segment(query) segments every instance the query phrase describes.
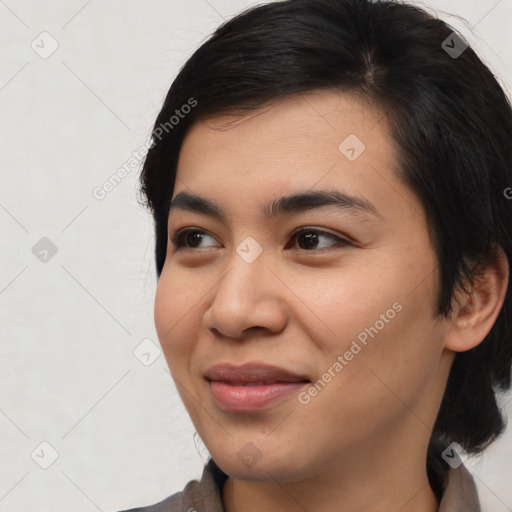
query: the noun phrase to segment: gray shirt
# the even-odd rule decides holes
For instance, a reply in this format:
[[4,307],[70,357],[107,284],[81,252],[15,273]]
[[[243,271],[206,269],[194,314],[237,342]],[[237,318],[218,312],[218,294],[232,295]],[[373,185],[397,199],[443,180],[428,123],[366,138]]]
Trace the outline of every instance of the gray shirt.
[[[183,490],[153,505],[119,512],[225,512],[222,503],[222,489],[227,477],[211,458],[203,470],[201,481],[193,480],[188,483]],[[481,512],[477,493],[474,481],[471,475],[462,464],[456,469],[450,469],[447,486],[444,491],[438,512],[452,512],[456,511],[473,512]]]

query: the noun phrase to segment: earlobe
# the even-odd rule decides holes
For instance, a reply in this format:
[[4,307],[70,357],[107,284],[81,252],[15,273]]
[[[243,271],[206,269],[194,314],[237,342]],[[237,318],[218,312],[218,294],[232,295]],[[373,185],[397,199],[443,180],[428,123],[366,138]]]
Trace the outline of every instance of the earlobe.
[[462,294],[463,298],[457,303],[452,316],[451,325],[445,339],[445,348],[457,352],[461,352],[472,349],[481,343],[492,329],[502,307],[507,290],[509,275],[509,265],[505,254],[501,248],[497,248],[496,253],[476,275],[470,289]]

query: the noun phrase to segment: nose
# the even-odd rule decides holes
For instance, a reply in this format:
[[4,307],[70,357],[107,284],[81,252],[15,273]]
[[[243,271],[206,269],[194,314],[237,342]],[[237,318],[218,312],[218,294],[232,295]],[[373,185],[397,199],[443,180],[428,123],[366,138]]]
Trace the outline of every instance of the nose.
[[276,276],[268,267],[263,254],[251,263],[247,263],[235,252],[227,270],[214,289],[210,305],[203,317],[203,323],[204,327],[218,336],[228,337],[234,339],[242,339],[255,330],[264,330],[277,333],[283,330],[286,324],[287,316],[285,305],[285,287]]

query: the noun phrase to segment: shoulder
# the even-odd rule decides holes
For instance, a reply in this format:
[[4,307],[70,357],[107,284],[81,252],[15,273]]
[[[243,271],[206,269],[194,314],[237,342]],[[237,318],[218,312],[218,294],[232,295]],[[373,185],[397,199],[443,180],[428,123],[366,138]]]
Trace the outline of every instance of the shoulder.
[[204,468],[200,481],[194,480],[188,482],[183,490],[174,494],[155,504],[138,508],[121,511],[117,512],[208,512],[224,512],[221,499],[222,487],[228,476],[220,470],[211,457]]
[[119,512],[173,512],[182,511],[183,499],[183,491],[180,491],[157,503],[152,505],[131,509],[124,510]]

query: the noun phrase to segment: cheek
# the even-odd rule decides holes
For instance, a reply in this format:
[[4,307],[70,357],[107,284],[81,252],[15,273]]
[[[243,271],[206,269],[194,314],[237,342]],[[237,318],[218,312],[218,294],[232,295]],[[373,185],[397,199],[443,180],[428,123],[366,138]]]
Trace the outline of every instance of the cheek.
[[182,281],[184,276],[164,270],[159,280],[155,296],[154,313],[154,318],[157,334],[165,356],[168,362],[185,355],[192,350],[191,335],[194,336],[191,327],[191,322],[199,322],[194,317],[195,308],[199,307],[198,299],[202,296],[194,292],[188,284]]
[[[354,392],[360,394],[365,387],[372,390],[362,394],[369,399],[370,395],[374,397],[376,407],[387,400],[389,409],[396,408],[398,412],[405,403],[412,409],[416,409],[426,390],[430,388],[437,372],[442,353],[442,344],[444,329],[443,323],[433,318],[431,299],[433,280],[429,278],[425,279],[421,285],[416,287],[406,275],[395,274],[393,281],[396,286],[390,287],[385,291],[381,290],[377,296],[379,302],[370,307],[372,314],[365,317],[365,323],[359,331],[365,343],[359,343],[362,350],[355,358],[347,374],[353,378]],[[356,334],[356,342],[360,339]],[[425,414],[418,411],[418,415]]]
[[[344,351],[355,337],[366,328],[372,325],[393,306],[400,294],[399,285],[382,261],[378,266],[370,260],[369,255],[357,254],[359,261],[344,259],[339,268],[311,269],[301,269],[300,274],[296,273],[283,276],[283,282],[290,283],[293,293],[290,297],[289,305],[296,304],[291,315],[294,321],[298,321],[307,338],[314,341],[315,345],[323,352],[330,355],[335,352]],[[395,310],[389,312],[394,316]]]
[[301,327],[322,353],[323,365],[335,361],[337,356],[348,350],[354,341],[360,345],[361,350],[354,359],[369,363],[373,367],[382,367],[390,377],[401,363],[405,364],[404,373],[410,375],[426,369],[422,364],[428,361],[433,365],[439,354],[440,333],[437,329],[432,309],[434,282],[434,275],[431,271],[434,262],[424,256],[411,259],[396,254],[386,255],[382,253],[378,259],[361,259],[353,265],[338,269],[326,269],[324,273],[316,269],[309,278],[307,273],[302,273],[300,280],[295,276],[293,290],[302,300],[293,316],[301,323]]

